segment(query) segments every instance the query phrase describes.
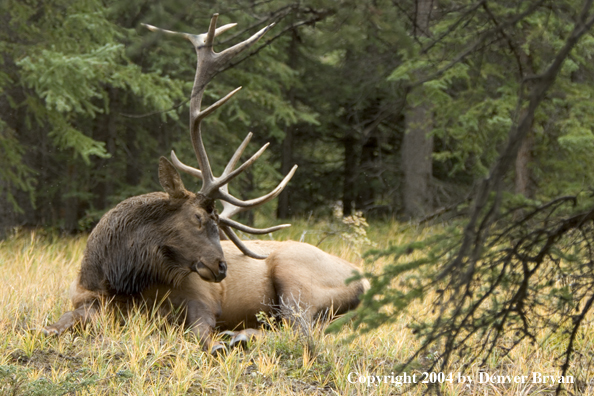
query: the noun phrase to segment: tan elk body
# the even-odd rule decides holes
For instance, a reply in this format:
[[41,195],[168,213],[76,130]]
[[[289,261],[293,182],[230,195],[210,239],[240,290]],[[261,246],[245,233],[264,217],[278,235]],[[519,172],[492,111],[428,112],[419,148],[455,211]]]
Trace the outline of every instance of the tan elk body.
[[[207,34],[197,35],[167,31],[146,25],[151,30],[186,38],[194,44],[198,57],[196,76],[190,104],[190,133],[200,170],[181,163],[172,151],[172,164],[162,156],[159,163],[159,181],[166,192],[155,192],[127,199],[105,214],[90,235],[78,276],[71,286],[70,292],[74,310],[66,313],[55,323],[44,328],[45,334],[60,334],[75,324],[92,321],[101,305],[107,303],[125,309],[144,302],[150,306],[162,304],[163,309],[173,308],[182,310],[185,324],[195,332],[205,347],[215,351],[222,348],[222,344],[212,342],[212,333],[216,328],[226,330],[250,329],[258,326],[256,317],[259,312],[278,313],[290,320],[295,312],[309,322],[321,314],[344,312],[358,305],[360,296],[370,285],[364,278],[346,284],[346,280],[361,272],[356,266],[310,245],[296,242],[255,241],[245,242],[240,240],[230,227],[249,233],[265,234],[286,226],[282,225],[263,229],[254,229],[231,220],[231,216],[270,201],[280,193],[294,173],[296,166],[272,192],[257,199],[242,201],[229,194],[228,183],[257,159],[267,145],[236,169],[236,165],[251,137],[251,132],[236,151],[220,178],[213,176],[204,146],[200,126],[201,120],[229,100],[236,90],[204,110],[200,109],[204,88],[211,78],[227,64],[231,58],[257,41],[271,26],[266,27],[245,41],[217,54],[212,49],[214,37],[229,29],[233,24],[217,28],[214,15]],[[203,180],[198,194],[186,190],[176,168]],[[224,211],[218,215],[214,204],[217,199],[222,200]],[[233,341],[245,341],[247,332],[237,332]],[[223,231],[231,241],[220,241],[219,230]]]

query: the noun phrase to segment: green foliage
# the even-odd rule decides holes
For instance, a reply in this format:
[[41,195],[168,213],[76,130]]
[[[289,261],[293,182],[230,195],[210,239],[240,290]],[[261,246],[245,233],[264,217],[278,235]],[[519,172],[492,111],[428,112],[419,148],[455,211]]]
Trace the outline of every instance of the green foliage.
[[[330,215],[333,202],[342,201],[346,208],[392,216],[402,210],[402,181],[401,144],[406,129],[405,108],[426,103],[432,108],[431,131],[434,140],[433,179],[438,205],[447,205],[463,197],[490,170],[509,131],[522,113],[530,76],[542,71],[569,34],[578,0],[565,0],[551,8],[532,1],[487,3],[465,0],[442,2],[431,16],[428,34],[420,34],[411,19],[417,2],[329,0],[195,3],[179,0],[164,4],[141,1],[29,1],[7,0],[5,23],[0,29],[0,91],[0,151],[7,154],[0,159],[0,200],[17,205],[29,216],[24,222],[64,227],[67,221],[88,227],[113,204],[131,195],[159,189],[155,161],[173,149],[189,164],[194,161],[186,124],[188,104],[196,60],[188,42],[154,34],[139,26],[141,22],[192,33],[205,31],[211,13],[220,12],[220,23],[236,22],[238,26],[215,41],[218,52],[272,22],[277,24],[251,52],[215,77],[207,88],[204,101],[210,104],[238,86],[245,87],[230,103],[204,121],[205,140],[215,171],[219,172],[245,135],[254,131],[254,147],[271,141],[270,153],[231,186],[235,193],[248,198],[264,193],[279,180],[289,163],[301,166],[288,188],[291,213]],[[533,122],[530,166],[532,198],[544,200],[563,193],[576,193],[590,187],[594,171],[587,155],[594,144],[592,106],[594,39],[588,34],[575,48]],[[258,210],[272,216],[275,203]],[[522,11],[527,13],[521,20],[511,23]],[[291,149],[280,150],[286,139]]]
[[54,128],[47,136],[51,138],[54,145],[61,150],[72,149],[77,154],[81,156],[86,164],[90,164],[90,156],[94,155],[101,158],[109,158],[110,156],[105,150],[105,143],[94,140],[70,125],[61,117],[54,117],[50,115],[50,119],[52,119]]
[[[117,99],[118,105],[125,103],[128,94],[138,98],[146,109],[164,110],[172,107],[175,102],[181,100],[183,83],[157,73],[146,72],[138,65],[131,62],[126,55],[124,42],[136,31],[124,29],[120,22],[113,19],[110,8],[95,0],[87,0],[74,3],[57,0],[50,2],[9,2],[8,24],[0,30],[6,73],[2,73],[3,101],[2,127],[4,132],[0,134],[0,146],[10,149],[13,154],[3,158],[8,164],[0,168],[0,191],[11,202],[16,190],[30,191],[32,203],[19,202],[20,206],[35,207],[39,210],[47,210],[48,196],[43,193],[43,201],[39,201],[41,191],[51,191],[66,198],[74,196],[72,190],[80,190],[76,196],[94,196],[86,190],[91,182],[72,175],[55,177],[67,166],[80,165],[78,176],[85,169],[96,166],[98,159],[107,159],[116,154],[113,144],[108,144],[99,131],[106,128],[109,118],[125,112],[122,108],[115,108],[113,101]],[[177,119],[177,113],[169,113],[173,119]],[[19,131],[16,135],[5,131]],[[46,164],[41,167],[38,158]]]
[[34,185],[34,181],[32,175],[32,170],[22,162],[22,158],[24,150],[14,135],[14,131],[9,128],[7,124],[0,120],[0,167],[3,171],[0,174],[0,195],[5,195],[8,202],[17,210],[22,211],[15,199],[11,191],[7,186],[15,186],[24,191],[32,192]]
[[[403,61],[391,73],[387,80],[412,86],[426,80],[421,89],[413,89],[410,102],[429,101],[434,105],[433,134],[439,145],[432,158],[444,169],[436,177],[465,180],[464,174],[470,174],[473,180],[486,175],[497,156],[500,145],[507,137],[507,133],[521,114],[523,79],[544,70],[548,65],[551,55],[562,46],[571,31],[573,11],[580,8],[579,2],[568,1],[557,3],[554,13],[547,7],[538,7],[519,23],[503,30],[498,41],[496,33],[487,33],[534,6],[534,2],[524,1],[512,5],[505,2],[475,7],[476,1],[456,1],[444,6],[443,16],[432,25],[430,37],[420,36],[410,49],[398,51]],[[534,142],[532,153],[533,184],[538,186],[537,194],[546,200],[563,192],[577,193],[592,184],[592,170],[582,154],[591,143],[592,115],[590,102],[592,95],[592,38],[589,34],[576,47],[565,64],[553,90],[538,113],[534,125]]]

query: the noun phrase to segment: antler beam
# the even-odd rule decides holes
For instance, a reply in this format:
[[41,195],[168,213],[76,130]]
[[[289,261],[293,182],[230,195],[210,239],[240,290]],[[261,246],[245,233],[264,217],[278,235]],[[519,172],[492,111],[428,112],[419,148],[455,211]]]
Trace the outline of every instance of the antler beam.
[[230,227],[252,234],[263,234],[272,232],[291,225],[285,224],[263,229],[252,228],[230,219],[230,217],[240,212],[254,208],[267,202],[279,195],[297,170],[296,164],[273,191],[261,197],[249,200],[241,200],[231,195],[228,190],[228,183],[255,162],[268,147],[268,142],[250,158],[236,169],[235,167],[252,136],[251,131],[247,136],[232,157],[221,176],[217,177],[213,175],[204,144],[200,127],[201,121],[229,100],[241,87],[234,90],[204,110],[201,110],[201,103],[205,88],[212,78],[226,66],[232,58],[251,46],[261,38],[274,24],[268,25],[246,40],[218,53],[214,52],[213,48],[214,38],[235,26],[237,24],[229,24],[216,28],[218,14],[214,14],[207,33],[196,35],[171,31],[144,24],[149,30],[172,36],[185,38],[194,45],[197,55],[197,65],[195,78],[190,101],[190,131],[192,143],[198,161],[199,169],[183,164],[172,151],[171,156],[173,165],[178,169],[202,180],[202,186],[198,193],[212,199],[221,199],[224,209],[219,217],[220,221],[219,226],[244,254],[255,258],[262,259],[266,256],[252,252],[241,241]]

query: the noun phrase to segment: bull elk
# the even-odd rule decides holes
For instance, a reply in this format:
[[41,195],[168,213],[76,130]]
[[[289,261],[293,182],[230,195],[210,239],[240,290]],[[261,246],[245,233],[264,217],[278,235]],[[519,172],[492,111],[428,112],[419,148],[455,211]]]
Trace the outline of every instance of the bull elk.
[[[212,18],[208,32],[200,35],[173,32],[146,25],[150,30],[188,39],[194,45],[198,58],[196,74],[190,102],[190,127],[191,139],[200,170],[183,164],[172,151],[172,162],[161,156],[159,164],[159,181],[165,192],[155,192],[126,199],[104,215],[90,235],[78,275],[69,290],[74,309],[62,315],[58,321],[43,330],[45,334],[60,334],[78,323],[87,323],[93,320],[103,303],[125,309],[137,303],[158,304],[166,298],[167,306],[180,310],[185,323],[199,338],[204,348],[213,352],[225,347],[212,339],[213,329],[232,330],[233,342],[243,342],[247,336],[258,332],[256,314],[279,312],[289,320],[291,313],[297,310],[309,320],[324,312],[342,313],[357,306],[360,296],[368,287],[368,281],[362,279],[346,284],[345,280],[360,272],[356,266],[307,244],[295,242],[258,241],[242,242],[231,228],[254,234],[269,233],[289,225],[281,225],[263,229],[249,227],[230,219],[233,215],[268,202],[281,192],[296,170],[296,165],[273,191],[257,199],[241,200],[229,194],[228,183],[249,166],[262,154],[267,144],[235,170],[236,165],[252,135],[248,135],[232,157],[221,176],[213,176],[202,138],[201,121],[231,98],[240,88],[233,91],[206,109],[201,111],[201,102],[206,84],[236,55],[255,43],[272,25],[266,27],[246,40],[219,53],[213,51],[213,39],[236,24],[230,24],[216,28],[217,13]],[[196,194],[185,189],[177,169],[203,180],[201,188]],[[216,199],[222,201],[224,209],[219,216],[215,207]],[[220,240],[219,230],[223,231],[230,240]]]

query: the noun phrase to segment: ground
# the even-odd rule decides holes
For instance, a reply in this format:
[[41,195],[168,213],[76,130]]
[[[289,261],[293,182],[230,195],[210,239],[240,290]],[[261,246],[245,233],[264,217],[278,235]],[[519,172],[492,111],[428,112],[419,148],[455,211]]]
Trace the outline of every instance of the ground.
[[[38,329],[55,320],[70,307],[67,290],[78,269],[86,241],[86,236],[64,237],[47,231],[20,231],[0,244],[0,395],[58,395],[67,394],[88,395],[184,395],[191,394],[276,395],[389,395],[430,393],[448,395],[525,395],[553,393],[557,384],[534,382],[532,373],[550,376],[559,376],[557,341],[548,338],[540,349],[527,343],[521,345],[503,359],[497,352],[486,367],[461,368],[461,360],[442,373],[423,373],[435,357],[430,354],[416,359],[405,375],[398,374],[397,367],[411,355],[420,344],[408,326],[412,316],[403,313],[394,324],[359,335],[348,323],[338,333],[326,334],[324,325],[314,327],[307,338],[269,319],[267,336],[253,342],[244,350],[236,349],[225,355],[213,357],[202,352],[192,334],[162,318],[150,317],[140,310],[124,318],[105,311],[94,325],[66,333],[60,337],[44,337]],[[292,229],[274,237],[299,240],[303,236],[307,242],[315,244],[321,241],[320,248],[356,263],[372,273],[380,271],[385,262],[365,262],[360,256],[370,241],[380,248],[429,231],[395,223],[371,224],[365,241],[341,235],[344,230],[331,224],[298,222]],[[594,367],[572,368],[577,380],[567,388],[574,394],[594,394]],[[593,350],[594,338],[590,333],[580,341],[580,352],[589,353]],[[414,319],[430,314],[428,304],[419,303],[414,309]],[[480,383],[481,372],[488,374],[491,380]],[[514,382],[516,376],[527,376],[527,381]]]

